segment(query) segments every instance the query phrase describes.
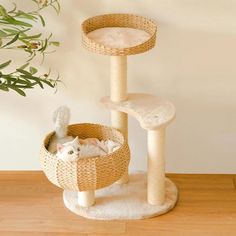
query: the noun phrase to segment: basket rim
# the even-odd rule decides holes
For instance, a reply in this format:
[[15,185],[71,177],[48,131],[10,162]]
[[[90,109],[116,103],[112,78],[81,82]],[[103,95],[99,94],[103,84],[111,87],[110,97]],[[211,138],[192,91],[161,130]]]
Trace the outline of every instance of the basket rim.
[[[103,14],[94,16],[87,19],[83,21],[81,25],[82,27],[82,38],[83,46],[91,51],[96,52],[94,48],[94,46],[99,48],[104,51],[99,53],[101,54],[108,55],[120,55],[118,54],[122,53],[125,55],[129,55],[136,54],[150,50],[150,49],[155,46],[155,40],[157,31],[157,25],[154,20],[151,19],[140,15],[125,13],[113,13],[111,14]],[[117,48],[115,47],[110,47],[103,44],[99,43],[92,39],[87,36],[89,32],[86,32],[86,25],[92,20],[100,18],[109,17],[121,17],[123,16],[127,16],[131,18],[133,17],[142,19],[148,22],[152,25],[153,30],[152,34],[148,32],[144,29],[140,29],[148,33],[150,36],[147,40],[137,45],[130,47]],[[152,41],[153,39],[155,39],[151,48],[145,47],[148,43]],[[145,49],[145,50],[138,52],[140,48],[145,48]],[[86,40],[89,45],[86,44],[86,46],[84,45],[84,41]],[[98,29],[103,28],[107,28],[105,27],[99,27],[94,30]],[[130,27],[128,28],[139,29],[136,27]],[[113,53],[109,53],[109,51],[113,51]],[[125,25],[124,28],[126,28]],[[113,26],[108,26],[111,27]]]
[[[101,126],[101,127],[110,129],[116,132],[122,137],[122,140],[121,147],[115,151],[109,154],[97,156],[87,157],[79,158],[75,161],[72,162],[75,163],[80,163],[80,164],[91,161],[95,161],[99,159],[109,158],[111,157],[115,154],[119,153],[121,148],[126,145],[128,145],[127,141],[123,134],[118,130],[112,127],[94,123],[76,123],[68,125],[68,128],[75,126],[81,125],[86,125]],[[44,152],[53,157],[56,157],[56,154],[49,152],[46,146],[46,142],[48,138],[49,140],[55,133],[55,131],[51,131],[50,133],[46,134],[46,136],[44,138],[42,147]],[[66,162],[64,161],[59,159],[59,161],[61,161]]]

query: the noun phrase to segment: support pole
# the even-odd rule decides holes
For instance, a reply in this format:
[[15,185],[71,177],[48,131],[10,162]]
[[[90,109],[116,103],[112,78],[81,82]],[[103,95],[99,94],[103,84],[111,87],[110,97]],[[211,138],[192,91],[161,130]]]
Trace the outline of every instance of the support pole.
[[78,191],[78,202],[79,206],[85,207],[89,207],[93,205],[94,205],[95,201],[95,191],[93,190],[89,190],[91,191]]
[[148,203],[154,205],[161,205],[164,203],[165,199],[165,161],[164,157],[165,141],[165,128],[160,128],[162,129],[154,130],[148,130],[148,145],[147,143],[148,149],[148,171],[147,178],[148,184],[147,195]]
[[[127,99],[127,57],[125,56],[111,56],[111,80],[110,85],[111,93],[110,98],[111,96],[111,101],[116,102],[118,102],[123,101]],[[116,111],[111,111],[111,119],[112,127],[117,129],[122,132],[124,136],[128,139],[128,118],[127,114],[122,112]],[[128,168],[125,173],[121,179],[117,181],[117,183],[122,184],[127,183],[128,181]]]

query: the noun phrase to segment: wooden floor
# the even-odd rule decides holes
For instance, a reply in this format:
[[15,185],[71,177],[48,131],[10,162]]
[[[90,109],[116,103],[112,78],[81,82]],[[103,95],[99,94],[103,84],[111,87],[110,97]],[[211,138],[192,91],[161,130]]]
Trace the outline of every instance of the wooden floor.
[[179,201],[176,207],[168,214],[151,219],[135,221],[97,221],[87,220],[77,216],[66,209],[63,204],[61,190],[50,184],[41,172],[0,172],[0,236],[89,236],[115,235],[118,236],[141,236],[170,235],[191,236],[193,235],[236,236],[236,175],[192,175],[172,174],[168,175],[177,185],[179,189]]

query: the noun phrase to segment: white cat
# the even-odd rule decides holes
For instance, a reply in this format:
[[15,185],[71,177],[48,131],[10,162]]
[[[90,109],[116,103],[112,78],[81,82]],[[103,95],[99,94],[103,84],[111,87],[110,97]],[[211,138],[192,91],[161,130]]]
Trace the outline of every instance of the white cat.
[[99,141],[98,139],[92,138],[92,142],[91,143],[91,139],[86,140],[79,140],[77,136],[74,140],[63,144],[58,143],[57,148],[57,154],[56,154],[58,158],[64,161],[75,161],[80,158],[83,158],[96,156],[100,156],[108,154],[118,149],[120,145],[110,140],[103,141],[105,140]]
[[69,108],[62,106],[55,111],[53,115],[53,120],[55,127],[55,133],[52,137],[49,144],[48,151],[52,153],[56,153],[56,156],[60,159],[64,161],[69,161],[73,162],[80,158],[105,155],[110,153],[116,150],[120,147],[120,144],[116,143],[111,140],[103,140],[99,141],[99,140],[95,138],[79,139],[77,136],[76,138],[67,135],[67,127],[69,123],[70,113]]
[[78,137],[75,138],[75,139],[69,142],[63,143],[64,144],[58,143],[57,146],[57,151],[56,156],[60,159],[64,161],[68,161],[72,162],[77,160],[79,155],[79,150]]

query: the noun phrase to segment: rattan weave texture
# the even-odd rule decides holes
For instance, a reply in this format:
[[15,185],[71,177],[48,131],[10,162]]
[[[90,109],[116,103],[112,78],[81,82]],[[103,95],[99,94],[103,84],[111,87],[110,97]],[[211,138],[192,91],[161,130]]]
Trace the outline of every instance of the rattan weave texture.
[[[85,20],[82,24],[82,43],[84,47],[91,51],[95,53],[112,56],[123,56],[132,55],[145,52],[151,49],[155,46],[157,26],[153,21],[142,16],[135,15],[131,14],[107,14],[103,15],[99,15]],[[143,43],[132,47],[126,48],[111,48],[104,45],[98,43],[87,36],[88,33],[100,28],[104,28],[107,27],[127,27],[146,31],[150,35],[149,39]]]
[[53,132],[47,135],[41,148],[40,161],[44,172],[50,181],[57,186],[67,190],[86,191],[99,189],[110,185],[120,179],[128,167],[130,158],[130,151],[127,142],[119,131],[113,128],[97,124],[81,123],[83,124],[76,124],[68,126],[68,135],[77,136],[80,138],[87,138],[92,137],[105,140],[110,139],[121,144],[121,147],[113,153],[104,156],[96,157],[82,158],[75,162],[66,162],[59,159],[54,154],[50,153],[47,149],[50,139],[55,134]]

